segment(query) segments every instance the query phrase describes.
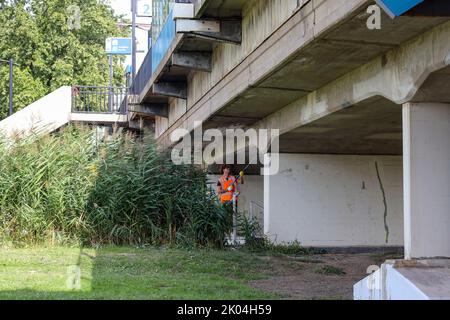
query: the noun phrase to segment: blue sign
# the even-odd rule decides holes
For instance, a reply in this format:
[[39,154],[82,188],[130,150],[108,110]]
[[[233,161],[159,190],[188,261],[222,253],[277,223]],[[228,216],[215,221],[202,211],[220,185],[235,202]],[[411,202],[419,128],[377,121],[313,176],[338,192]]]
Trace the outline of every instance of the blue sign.
[[377,4],[385,10],[387,14],[393,18],[399,16],[403,14],[424,1],[425,0],[376,0]]
[[110,55],[131,55],[132,53],[132,42],[131,38],[107,38],[106,40],[106,44],[105,49],[107,54]]

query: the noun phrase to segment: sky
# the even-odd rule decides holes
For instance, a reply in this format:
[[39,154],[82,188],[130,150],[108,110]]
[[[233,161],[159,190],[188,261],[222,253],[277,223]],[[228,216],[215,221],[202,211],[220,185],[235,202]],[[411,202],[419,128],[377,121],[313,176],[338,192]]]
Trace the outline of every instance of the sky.
[[[136,35],[138,44],[137,47],[139,51],[146,51],[143,53],[137,53],[137,64],[138,69],[144,59],[147,51],[148,43],[148,35],[147,31],[137,29]],[[131,21],[131,0],[108,0],[114,10],[116,14],[125,15]],[[151,22],[151,18],[147,18],[137,18],[137,22],[145,23],[147,24]],[[131,56],[126,59],[125,65],[131,65]],[[152,0],[146,0],[150,5]],[[142,0],[140,1],[146,1]]]
[[131,20],[131,7],[130,0],[109,0],[111,5],[117,14],[126,14]]

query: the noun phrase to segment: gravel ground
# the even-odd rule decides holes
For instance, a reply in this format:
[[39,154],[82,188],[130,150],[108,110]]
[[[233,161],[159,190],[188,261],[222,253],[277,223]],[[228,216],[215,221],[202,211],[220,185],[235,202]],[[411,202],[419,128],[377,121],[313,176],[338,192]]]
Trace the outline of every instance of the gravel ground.
[[372,265],[379,265],[388,259],[398,257],[398,255],[364,254],[322,254],[324,255],[301,256],[293,257],[289,256],[271,257],[265,257],[273,268],[273,272],[269,279],[253,281],[249,284],[256,288],[273,293],[279,294],[286,299],[303,300],[329,299],[336,300],[349,300],[353,299],[353,285],[367,276],[367,268]]

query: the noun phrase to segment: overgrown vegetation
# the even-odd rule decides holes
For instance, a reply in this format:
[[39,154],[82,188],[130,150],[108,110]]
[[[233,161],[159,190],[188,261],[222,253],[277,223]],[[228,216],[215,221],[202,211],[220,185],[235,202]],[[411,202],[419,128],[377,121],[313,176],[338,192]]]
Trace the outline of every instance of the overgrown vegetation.
[[174,244],[186,246],[222,246],[231,228],[230,217],[224,209],[218,205],[216,197],[207,190],[205,173],[192,166],[175,166],[169,157],[157,151],[151,138],[138,139],[126,134],[118,134],[106,142],[98,141],[93,131],[85,128],[69,127],[59,133],[38,138],[33,137],[17,141],[11,148],[4,143],[0,143],[0,227],[0,239],[1,243],[24,244],[38,244],[42,243],[65,244],[81,242],[88,245],[105,244]]
[[314,248],[304,248],[299,241],[275,243],[268,238],[263,232],[262,227],[256,219],[252,219],[243,214],[241,214],[238,221],[239,232],[245,240],[245,244],[244,247],[250,251],[255,252],[260,252],[269,253],[273,255],[301,255],[322,254],[327,253],[323,250]]

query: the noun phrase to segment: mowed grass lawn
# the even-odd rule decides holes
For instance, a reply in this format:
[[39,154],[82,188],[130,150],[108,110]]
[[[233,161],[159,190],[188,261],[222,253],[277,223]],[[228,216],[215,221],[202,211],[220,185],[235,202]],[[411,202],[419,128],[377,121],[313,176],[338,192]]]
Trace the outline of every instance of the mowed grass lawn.
[[[193,250],[146,248],[108,247],[97,249],[88,248],[44,247],[35,247],[31,248],[19,249],[0,248],[0,299],[136,299],[140,300],[157,299],[271,299],[278,297],[253,288],[247,282],[254,280],[263,279],[268,276],[268,265],[262,257],[245,251],[235,250],[218,251],[214,250]],[[79,289],[70,288],[77,270],[76,265],[81,271],[81,285]]]

